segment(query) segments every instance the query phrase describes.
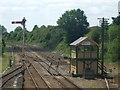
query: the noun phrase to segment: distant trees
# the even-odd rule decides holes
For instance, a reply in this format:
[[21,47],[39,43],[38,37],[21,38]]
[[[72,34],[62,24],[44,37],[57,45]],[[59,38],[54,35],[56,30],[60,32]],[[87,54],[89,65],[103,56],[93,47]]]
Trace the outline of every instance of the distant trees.
[[7,31],[7,29],[2,25],[0,25],[0,27],[1,33],[0,34],[2,34],[6,33]]
[[38,29],[38,26],[36,24],[33,29],[33,30]]
[[67,38],[66,36],[67,42],[67,43],[71,43],[72,42],[81,36],[84,36],[84,34],[88,33],[88,29],[89,23],[87,22],[87,18],[85,14],[83,13],[85,12],[79,9],[75,10],[74,8],[73,10],[67,11],[59,18],[57,22],[58,26],[64,29],[65,30],[66,30],[67,35],[66,33]]
[[50,25],[46,27],[43,25],[40,27],[39,27],[35,25],[32,32],[30,32],[28,36],[29,38],[27,40],[28,43],[36,43],[40,44],[41,47],[51,48],[52,49],[56,47],[58,43],[60,43],[63,38],[64,34],[65,36],[64,30],[63,30],[58,27],[54,26],[50,26]]
[[107,45],[108,45],[108,52],[107,50],[108,59],[115,62],[115,61],[120,60],[120,45],[119,47],[120,43],[120,40],[117,38],[120,37],[120,30],[119,32],[120,28],[120,25],[113,24],[111,25],[110,26],[108,32],[109,37],[108,40],[109,41]]
[[2,38],[2,34],[3,36],[6,32],[7,34],[7,30],[4,26],[0,25],[0,56],[3,55],[3,54],[5,50],[6,45],[4,39]]
[[112,17],[113,21],[113,25],[114,24],[120,25],[120,15],[116,17]]
[[85,35],[87,36],[93,40],[98,43],[100,43],[101,30],[101,28],[97,26],[92,26],[94,27],[90,27],[89,30],[89,32]]
[[[105,60],[106,60],[110,62],[115,62],[119,60],[120,60],[120,33],[119,29],[120,31],[120,27],[119,20],[120,18],[115,18],[117,19],[114,19],[112,24],[107,27],[104,32],[104,48],[105,58],[104,56]],[[92,27],[88,28],[91,30],[85,35],[87,36],[95,41],[99,44],[100,52],[100,56],[101,54],[101,28],[97,26]]]
[[2,56],[5,50],[6,45],[4,39],[2,39]]
[[109,28],[108,32],[109,38],[108,51],[109,59],[115,62],[116,61],[118,60],[119,62],[120,58],[120,30],[119,32],[120,28],[120,16],[115,17],[117,18],[113,18],[113,23]]
[[10,32],[9,40],[12,41],[18,41],[18,43],[21,39],[22,41],[22,27],[19,26],[15,28],[15,30]]
[[2,39],[1,35],[0,38],[0,56],[2,56],[5,50],[5,46],[6,47],[4,39]]
[[[22,42],[23,38],[23,31],[22,27],[19,26],[14,29],[16,30],[9,32],[11,33],[5,33],[7,34],[3,35],[3,38],[7,41],[12,42],[10,43],[17,42]],[[29,32],[25,29],[24,31],[25,35],[25,41],[28,36]]]

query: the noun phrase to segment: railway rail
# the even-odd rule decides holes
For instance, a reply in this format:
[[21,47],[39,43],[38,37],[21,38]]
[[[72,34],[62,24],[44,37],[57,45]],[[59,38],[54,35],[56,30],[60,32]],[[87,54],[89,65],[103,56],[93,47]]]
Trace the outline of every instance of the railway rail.
[[[30,55],[30,53],[29,53],[29,56],[26,57],[29,57],[29,61],[30,59],[33,59],[30,61],[34,60],[40,64],[40,66],[42,66],[54,79],[57,80],[57,82],[61,84],[62,88],[74,88],[74,89],[79,89],[79,90],[82,89],[72,82],[73,82],[60,73],[56,69],[49,65],[50,62],[49,60],[46,61],[46,59],[43,60],[43,57],[41,57],[34,54],[33,54]],[[40,63],[40,62],[42,62],[47,65],[49,68],[53,69],[53,71],[55,71],[57,73],[57,75],[59,75],[61,79],[62,78],[62,80],[59,79],[59,78],[56,77],[52,72],[49,71],[45,66]],[[32,57],[32,55],[36,56],[36,58],[35,57]],[[48,62],[48,63],[47,63]]]
[[30,65],[30,66],[29,68],[25,62],[24,65],[25,63],[25,67],[26,67],[30,77],[31,77],[32,82],[33,82],[36,89],[39,90],[39,88],[46,88],[50,89],[51,88],[44,79],[43,77],[32,63],[29,61]]
[[17,67],[16,69],[12,70],[8,73],[4,75],[1,77],[0,76],[0,80],[2,81],[1,87],[0,85],[1,90],[7,82],[15,77],[20,74],[21,74],[22,70],[22,66]]

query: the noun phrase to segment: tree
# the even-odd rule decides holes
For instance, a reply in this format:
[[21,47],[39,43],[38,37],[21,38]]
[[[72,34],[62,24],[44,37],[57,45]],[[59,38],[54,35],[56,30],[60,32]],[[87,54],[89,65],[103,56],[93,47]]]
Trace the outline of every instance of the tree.
[[100,39],[101,31],[100,27],[96,26],[92,26],[94,27],[90,27],[89,30],[90,30],[89,33],[86,34],[86,36],[87,36],[93,40],[98,43],[100,43]]
[[7,32],[7,30],[4,26],[0,25],[0,30],[2,33],[3,34]]
[[114,24],[120,25],[120,15],[116,17],[112,17],[113,21],[113,25]]
[[5,50],[6,45],[4,39],[2,39],[2,56]]
[[33,30],[38,29],[38,26],[36,24],[33,29]]
[[46,27],[47,26],[43,25],[39,28],[41,28],[45,29]]
[[22,27],[18,26],[18,28],[17,26],[12,34],[11,32],[12,40],[17,41],[23,40],[22,39],[22,34],[23,30],[22,32]]
[[7,34],[7,30],[4,26],[0,25],[0,56],[3,55],[5,48],[6,47],[5,42],[2,36],[3,34],[4,36],[6,32]]
[[18,32],[22,31],[22,28],[23,27],[19,26],[15,28],[14,32]]
[[120,39],[119,41],[120,33],[118,30],[120,29],[120,25],[114,24],[113,24],[109,27],[108,34],[109,38],[108,49],[107,55],[108,55],[109,60],[114,61],[114,62],[120,59],[120,45],[119,47],[120,43]]
[[87,21],[87,17],[86,16],[82,10],[78,9],[76,10],[74,9],[70,11],[66,11],[62,16],[62,17],[59,18],[57,22],[58,26],[66,30],[67,36],[66,35],[67,43],[71,43],[72,42],[78,38],[82,36],[88,32],[88,28],[89,24]]

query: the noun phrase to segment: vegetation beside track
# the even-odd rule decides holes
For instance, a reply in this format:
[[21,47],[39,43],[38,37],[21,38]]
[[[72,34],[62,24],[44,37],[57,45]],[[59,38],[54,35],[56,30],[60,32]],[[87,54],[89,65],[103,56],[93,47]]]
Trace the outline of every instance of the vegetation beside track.
[[2,69],[2,73],[5,69],[6,71],[6,67],[7,69],[9,65],[9,61],[11,57],[11,53],[9,52],[4,52],[4,55],[2,57],[2,67],[1,65]]

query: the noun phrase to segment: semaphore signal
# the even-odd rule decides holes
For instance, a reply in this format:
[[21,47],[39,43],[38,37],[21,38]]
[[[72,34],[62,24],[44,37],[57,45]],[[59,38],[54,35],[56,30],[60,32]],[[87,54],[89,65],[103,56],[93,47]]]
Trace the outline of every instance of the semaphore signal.
[[[13,21],[10,23],[15,24],[21,24],[23,27],[23,36],[22,34],[23,38],[23,45],[22,50],[23,54],[22,63],[23,64],[22,71],[22,77],[23,75],[22,81],[23,83],[24,81],[24,67],[25,57],[24,46],[25,42],[25,38],[24,34],[25,36],[24,30],[25,32],[25,25],[26,21],[25,17],[21,20],[23,21]],[[22,84],[22,90],[23,90],[23,86],[24,86],[22,82]]]
[[24,16],[23,19],[20,21],[13,21],[10,23],[15,24],[21,24],[23,27],[23,48],[22,46],[23,58],[24,56],[24,42],[25,44],[24,40],[24,38],[25,40],[24,35],[25,26],[26,20]]
[[26,21],[25,17],[21,20],[23,21],[12,21],[12,24],[19,24],[23,25],[23,29],[25,26]]

